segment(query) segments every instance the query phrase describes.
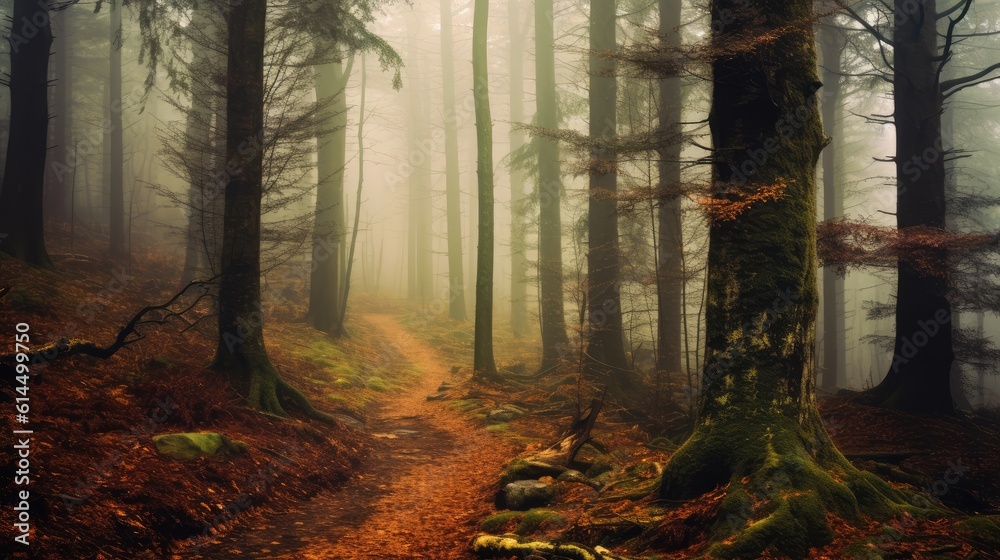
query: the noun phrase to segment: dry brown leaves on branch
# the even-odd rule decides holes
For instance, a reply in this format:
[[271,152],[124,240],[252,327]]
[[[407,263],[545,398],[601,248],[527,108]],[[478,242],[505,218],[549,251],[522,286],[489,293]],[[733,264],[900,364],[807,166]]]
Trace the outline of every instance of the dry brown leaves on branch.
[[818,227],[818,247],[821,264],[825,266],[836,266],[841,273],[852,267],[868,266],[893,267],[902,259],[922,273],[932,275],[945,275],[955,260],[994,247],[997,241],[997,234],[983,233],[958,233],[942,228],[917,226],[901,229],[895,227],[874,225],[863,221],[834,220],[820,223]]
[[710,219],[714,222],[724,222],[734,220],[754,205],[765,202],[779,200],[787,189],[788,183],[780,180],[773,183],[764,185],[745,184],[721,189],[715,196],[698,198],[697,202],[704,207]]

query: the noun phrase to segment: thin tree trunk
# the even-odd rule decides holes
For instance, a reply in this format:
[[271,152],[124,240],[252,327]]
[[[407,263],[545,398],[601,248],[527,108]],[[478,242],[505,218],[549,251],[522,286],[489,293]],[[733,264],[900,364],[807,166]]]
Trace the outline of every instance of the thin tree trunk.
[[[681,95],[681,77],[676,73],[659,80],[658,132],[667,144],[659,150],[658,172],[660,189],[657,236],[657,301],[658,305],[656,370],[660,372],[672,373],[681,372],[681,336],[683,316],[682,286],[685,281],[683,274],[683,243],[680,186],[680,161],[681,155],[680,124],[682,116]],[[660,40],[663,48],[675,51],[680,47],[681,5],[677,0],[659,0]]]
[[362,203],[362,193],[364,181],[364,133],[366,81],[366,66],[364,53],[361,57],[361,81],[360,86],[361,94],[359,108],[358,135],[358,179],[354,220],[352,233],[344,280],[344,291],[341,301],[341,307],[336,332],[345,336],[346,331],[344,326],[350,289],[353,266],[355,255],[355,250],[360,223],[360,214]]
[[54,157],[47,167],[45,194],[47,215],[59,221],[66,221],[70,204],[69,193],[73,169],[69,164],[72,160],[72,142],[70,132],[70,90],[72,83],[69,75],[70,67],[68,62],[69,42],[69,29],[68,14],[65,9],[52,13],[54,39],[52,56],[54,85],[52,89],[54,113],[51,120],[53,127],[53,137],[49,145]]
[[477,135],[478,162],[477,166],[479,205],[478,256],[474,337],[474,375],[479,378],[491,378],[497,374],[493,351],[493,283],[494,261],[494,188],[492,145],[492,122],[489,97],[487,37],[489,0],[475,0],[472,49],[473,61],[474,95]]
[[617,93],[616,62],[612,54],[617,51],[616,32],[616,0],[591,0],[590,29],[590,71],[589,124],[591,141],[597,143],[590,151],[588,226],[588,333],[585,368],[590,376],[620,387],[628,387],[632,382],[625,351],[620,293],[621,261],[619,250],[617,202],[617,156],[607,143],[613,142],[617,133],[616,99]]
[[[186,150],[189,163],[187,170],[189,183],[184,269],[182,275],[182,284],[186,284],[205,273],[209,260],[205,226],[213,210],[211,202],[216,194],[207,178],[211,175],[209,162],[212,156],[211,128],[212,106],[214,93],[211,87],[212,61],[206,49],[195,47],[191,68],[193,79],[191,90],[191,108],[187,116],[185,139],[187,143]],[[214,35],[209,29],[212,24],[206,9],[202,8],[193,11],[190,25],[196,34]]]
[[[561,209],[561,195],[562,187],[559,148],[556,139],[541,134],[535,140],[538,146],[539,190],[539,209],[538,260],[540,319],[542,346],[542,370],[554,368],[569,349],[565,321],[563,282]],[[554,56],[554,17],[552,0],[535,0],[536,103],[537,107],[536,119],[538,126],[543,129],[553,131],[559,127],[559,110],[557,105]]]
[[[525,181],[522,171],[512,166],[510,172],[511,198],[510,206],[511,210],[511,328],[513,336],[517,338],[526,336],[528,332],[526,239],[524,206],[525,202],[524,187]],[[523,63],[524,49],[524,41],[519,0],[509,0],[508,11],[508,25],[510,40],[510,119],[512,123],[520,123],[524,121]],[[510,152],[514,153],[522,148],[525,142],[524,132],[514,126],[510,133]]]
[[11,113],[3,182],[0,188],[0,230],[7,235],[0,240],[0,250],[20,260],[45,267],[53,267],[46,249],[44,238],[44,180],[47,146],[48,118],[48,67],[50,50],[53,40],[48,3],[31,0],[14,0],[12,18],[14,22],[44,22],[37,27],[30,23],[35,34],[29,38],[19,35],[11,38],[10,73],[9,85]]
[[126,254],[125,241],[125,221],[123,169],[124,165],[123,138],[121,55],[123,37],[122,32],[122,0],[112,0],[110,7],[110,76],[109,80],[110,90],[109,107],[110,129],[110,202],[109,206],[110,218],[110,252],[112,256],[122,257]]
[[310,282],[310,300],[309,313],[315,328],[328,334],[336,334],[335,330],[339,322],[338,315],[341,308],[340,298],[342,291],[341,281],[344,243],[344,169],[346,162],[346,127],[347,121],[346,86],[349,74],[345,73],[343,63],[339,61],[316,67],[315,87],[317,100],[329,103],[328,133],[318,138],[317,163],[318,183],[313,238],[313,263]]
[[446,172],[446,203],[447,225],[449,293],[449,314],[452,319],[462,321],[466,320],[466,309],[462,246],[461,197],[459,167],[457,119],[455,95],[454,56],[454,46],[452,32],[452,9],[450,0],[441,0],[442,85],[443,89]]

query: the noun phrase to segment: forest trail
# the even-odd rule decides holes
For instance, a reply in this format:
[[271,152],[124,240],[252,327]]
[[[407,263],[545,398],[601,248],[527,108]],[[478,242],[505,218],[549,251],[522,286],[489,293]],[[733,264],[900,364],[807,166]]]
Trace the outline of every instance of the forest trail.
[[427,396],[436,392],[442,382],[451,380],[450,364],[427,343],[416,338],[391,315],[369,314],[364,318],[384,333],[384,343],[394,345],[401,359],[419,366],[423,374],[415,385],[380,402],[366,425],[380,443],[361,471],[338,490],[319,495],[309,502],[289,505],[286,511],[267,517],[254,526],[240,526],[219,541],[186,551],[181,558],[222,559],[226,558],[367,559],[424,558],[447,559],[469,558],[468,547],[481,519],[491,510],[493,492],[502,466],[515,453],[509,445],[448,406],[448,401],[427,401]]

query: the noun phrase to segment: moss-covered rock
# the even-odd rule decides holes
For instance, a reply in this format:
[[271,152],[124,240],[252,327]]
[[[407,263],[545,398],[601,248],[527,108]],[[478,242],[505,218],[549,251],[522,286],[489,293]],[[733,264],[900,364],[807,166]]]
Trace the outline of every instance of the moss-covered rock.
[[535,508],[527,511],[511,511],[503,512],[490,516],[481,523],[481,529],[486,532],[495,533],[503,531],[516,523],[514,532],[519,535],[527,535],[549,527],[565,527],[566,522],[562,515],[552,510]]
[[503,502],[506,507],[513,510],[526,510],[547,505],[554,499],[556,492],[552,485],[539,481],[522,480],[509,483],[503,487]]
[[179,433],[157,435],[152,438],[158,452],[165,457],[180,460],[191,460],[205,457],[224,458],[237,456],[245,454],[249,448],[245,443],[232,440],[222,434],[209,432]]

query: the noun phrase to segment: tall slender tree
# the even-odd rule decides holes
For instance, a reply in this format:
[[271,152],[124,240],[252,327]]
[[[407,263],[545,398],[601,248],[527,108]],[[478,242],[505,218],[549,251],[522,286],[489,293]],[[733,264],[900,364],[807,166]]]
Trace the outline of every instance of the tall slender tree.
[[317,161],[318,181],[313,239],[313,262],[310,281],[310,302],[309,311],[313,324],[318,330],[331,334],[337,334],[338,316],[341,306],[340,298],[342,290],[341,278],[345,236],[344,221],[344,169],[346,162],[346,135],[347,115],[346,86],[352,64],[348,63],[346,72],[342,61],[335,61],[315,67],[316,99],[329,104],[328,125],[318,140]]
[[53,37],[50,21],[50,6],[48,1],[14,0],[11,20],[23,27],[10,36],[10,72],[9,85],[11,110],[10,125],[2,186],[0,190],[0,233],[6,234],[0,241],[0,250],[22,261],[46,267],[53,266],[44,242],[44,178],[47,148],[48,112],[48,66]]
[[122,25],[122,0],[110,0],[110,15],[109,100],[108,112],[110,125],[109,129],[110,143],[109,149],[110,167],[110,202],[109,206],[110,218],[110,253],[114,256],[123,256],[126,251],[126,230],[125,220],[123,123],[121,53],[123,44]]
[[[562,187],[559,150],[556,140],[548,135],[542,134],[535,138],[538,148],[538,173],[539,211],[538,260],[540,319],[542,346],[542,370],[555,367],[568,345],[565,321],[563,283],[561,207]],[[535,0],[535,22],[536,122],[539,127],[553,132],[559,125],[559,113],[556,89],[554,47],[554,16],[552,0]]]
[[466,320],[462,242],[461,201],[460,176],[458,150],[458,115],[456,111],[454,57],[454,43],[452,31],[452,8],[450,0],[441,0],[441,39],[442,71],[446,172],[446,210],[448,251],[449,303],[449,316],[455,320]]
[[618,232],[617,189],[617,156],[613,145],[617,134],[616,100],[617,96],[616,58],[617,0],[591,0],[589,73],[590,77],[589,110],[589,125],[591,144],[589,167],[588,216],[587,332],[586,369],[593,376],[615,385],[626,386],[632,383],[624,343],[620,291],[621,265]]
[[[512,165],[510,171],[511,199],[511,297],[511,324],[512,334],[516,337],[527,336],[528,326],[527,297],[527,268],[526,251],[524,175],[520,168]],[[510,41],[510,119],[512,123],[521,123],[524,119],[523,63],[524,35],[522,28],[520,4],[519,0],[508,0],[508,29]],[[515,153],[525,145],[524,131],[515,125],[510,130],[510,152]]]
[[[671,458],[662,477],[661,494],[666,499],[687,499],[719,487],[727,488],[705,555],[723,558],[757,558],[766,552],[800,559],[835,536],[827,521],[828,512],[862,523],[866,514],[883,520],[902,509],[903,495],[871,474],[859,471],[836,449],[819,416],[814,389],[814,331],[817,298],[815,168],[825,140],[815,98],[819,87],[813,31],[813,0],[771,0],[749,3],[739,0],[712,1],[712,46],[713,96],[709,120],[712,136],[712,204],[742,209],[733,219],[715,218],[710,222],[705,328],[707,349],[699,411],[693,434]],[[780,193],[773,197],[756,197],[763,192]]]
[[[657,342],[656,369],[662,372],[681,372],[681,332],[684,319],[682,290],[683,286],[683,242],[680,185],[681,179],[681,156],[680,125],[682,117],[681,80],[678,70],[672,69],[672,73],[659,79],[658,128],[662,145],[658,153],[659,199],[657,242]],[[659,0],[659,28],[661,47],[668,52],[675,52],[680,49],[681,2],[674,0]]]
[[493,140],[489,93],[487,36],[488,32],[489,0],[474,0],[474,15],[472,53],[478,160],[477,164],[479,229],[478,233],[475,322],[474,329],[474,374],[481,378],[489,378],[497,375],[493,349],[493,285],[494,263],[494,181],[492,148]]

